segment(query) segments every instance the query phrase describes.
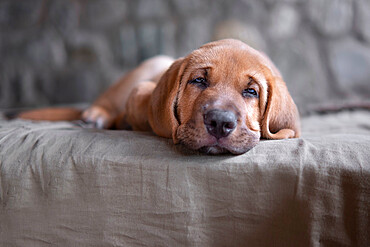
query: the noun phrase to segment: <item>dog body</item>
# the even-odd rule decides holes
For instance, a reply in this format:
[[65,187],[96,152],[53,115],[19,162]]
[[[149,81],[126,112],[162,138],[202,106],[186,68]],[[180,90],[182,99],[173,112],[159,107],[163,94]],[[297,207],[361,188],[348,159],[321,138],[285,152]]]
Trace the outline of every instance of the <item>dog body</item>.
[[103,94],[87,109],[82,114],[82,119],[93,123],[100,128],[131,128],[135,130],[152,131],[159,136],[173,139],[174,143],[181,143],[191,149],[214,154],[229,152],[236,154],[244,153],[256,145],[260,138],[273,139],[294,138],[300,135],[299,115],[296,107],[279,72],[267,56],[253,49],[240,41],[228,39],[212,42],[204,45],[187,56],[176,60],[163,56],[156,57],[148,60],[123,77]]

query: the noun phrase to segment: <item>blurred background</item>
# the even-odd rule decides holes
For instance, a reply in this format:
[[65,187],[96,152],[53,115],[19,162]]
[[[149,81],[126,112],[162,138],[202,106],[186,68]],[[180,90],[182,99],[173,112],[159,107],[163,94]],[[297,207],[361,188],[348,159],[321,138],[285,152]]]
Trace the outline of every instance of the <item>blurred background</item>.
[[142,60],[157,54],[165,54],[176,57],[183,56],[206,42],[224,38],[238,38],[255,48],[266,52],[281,71],[290,91],[302,114],[306,114],[321,104],[351,102],[361,102],[370,99],[370,0],[110,0],[0,0],[0,108],[31,107],[86,102],[91,102],[122,74],[135,66]]

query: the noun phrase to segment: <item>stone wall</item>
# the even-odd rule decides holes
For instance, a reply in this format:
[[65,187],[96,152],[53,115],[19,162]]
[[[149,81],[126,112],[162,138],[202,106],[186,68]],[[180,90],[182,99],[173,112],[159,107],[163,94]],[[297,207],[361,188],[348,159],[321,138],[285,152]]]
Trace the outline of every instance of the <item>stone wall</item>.
[[144,59],[160,53],[177,57],[185,55],[202,44],[212,40],[230,37],[240,39],[258,49],[265,51],[272,59],[281,71],[292,94],[302,113],[306,112],[312,107],[321,103],[370,99],[370,0],[187,0],[12,0],[0,0],[0,108],[35,106],[81,102],[90,102],[120,75],[134,66]]

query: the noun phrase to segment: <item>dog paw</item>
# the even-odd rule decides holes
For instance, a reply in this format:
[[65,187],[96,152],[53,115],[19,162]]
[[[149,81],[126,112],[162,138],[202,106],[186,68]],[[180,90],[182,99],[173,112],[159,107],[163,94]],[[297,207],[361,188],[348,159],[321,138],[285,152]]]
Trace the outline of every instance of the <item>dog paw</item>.
[[98,106],[91,106],[82,113],[82,120],[89,126],[96,128],[102,129],[106,129],[112,126],[114,118],[110,112],[102,107]]

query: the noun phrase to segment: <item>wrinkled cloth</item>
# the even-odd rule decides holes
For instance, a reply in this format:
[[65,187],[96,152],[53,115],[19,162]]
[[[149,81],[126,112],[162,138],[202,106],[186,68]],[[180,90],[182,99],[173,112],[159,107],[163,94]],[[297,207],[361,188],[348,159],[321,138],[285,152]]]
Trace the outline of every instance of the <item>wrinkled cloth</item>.
[[242,155],[226,155],[212,156],[191,152],[169,140],[146,133],[127,131],[84,129],[65,122],[0,121],[0,246],[138,246],[370,246],[370,113],[366,110],[307,117],[302,120],[302,137],[298,139],[278,140],[263,140],[253,149]]

